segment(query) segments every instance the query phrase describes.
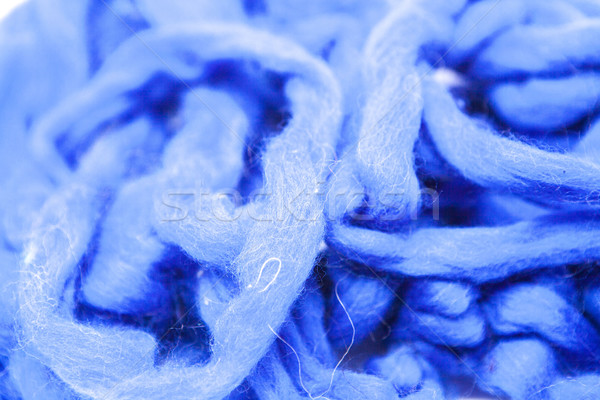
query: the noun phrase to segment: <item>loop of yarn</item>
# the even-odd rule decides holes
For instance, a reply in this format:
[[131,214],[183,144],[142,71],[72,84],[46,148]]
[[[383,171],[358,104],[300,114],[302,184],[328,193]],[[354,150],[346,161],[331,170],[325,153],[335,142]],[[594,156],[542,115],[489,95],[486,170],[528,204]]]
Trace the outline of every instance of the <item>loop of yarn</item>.
[[600,91],[600,6],[593,0],[370,1],[350,0],[210,0],[165,2],[158,0],[30,0],[0,24],[0,87],[6,99],[0,111],[1,147],[0,248],[0,397],[8,399],[436,399],[472,397],[523,399],[596,399],[600,394],[600,276],[596,269],[600,255],[600,122],[596,121]]
[[[336,86],[328,71],[298,48],[286,43],[276,46],[280,40],[267,35],[236,27],[181,28],[142,39],[155,51],[162,49],[176,55],[184,50],[192,53],[191,43],[202,47],[202,58],[253,57],[269,68],[296,75],[288,84],[288,95],[297,106],[293,105],[294,119],[284,131],[267,146],[263,159],[267,188],[274,194],[262,205],[273,218],[263,223],[258,222],[251,226],[240,251],[227,267],[235,271],[241,286],[260,275],[258,262],[263,256],[252,241],[260,240],[263,246],[268,236],[276,240],[268,249],[273,255],[276,248],[287,249],[277,258],[281,270],[266,287],[258,291],[249,286],[233,299],[211,327],[212,339],[212,361],[204,367],[178,371],[167,365],[151,374],[139,374],[151,364],[153,339],[141,331],[83,327],[63,317],[51,300],[60,298],[59,290],[67,284],[93,235],[94,223],[108,200],[98,194],[98,188],[87,188],[82,182],[98,183],[100,190],[111,191],[110,183],[118,182],[123,173],[110,156],[100,163],[99,157],[110,147],[101,142],[111,141],[110,152],[123,153],[118,145],[129,132],[120,132],[118,138],[101,136],[82,160],[71,178],[66,166],[58,164],[59,182],[67,181],[59,192],[48,200],[27,250],[21,297],[31,297],[34,303],[45,303],[44,307],[29,305],[21,308],[26,347],[46,359],[58,376],[81,393],[112,398],[162,398],[167,391],[173,398],[187,398],[192,394],[204,398],[221,398],[244,379],[273,340],[271,335],[263,334],[267,326],[278,326],[316,256],[322,224],[318,216],[302,221],[299,217],[318,206],[315,196],[301,204],[286,203],[291,210],[279,220],[277,202],[291,199],[294,191],[314,187],[333,147],[338,117],[339,97]],[[114,59],[108,59],[92,86],[110,93],[111,85],[101,80],[121,81],[124,77],[111,75]],[[131,39],[113,56],[137,59],[136,54],[146,50],[137,40]],[[76,372],[67,361],[74,358],[57,340],[61,336],[64,343],[78,343],[78,358],[87,360]],[[177,77],[188,77],[198,62],[189,56],[178,69],[170,71]],[[243,340],[230,330],[231,324],[248,325],[256,322],[256,332],[247,331]],[[302,234],[295,232],[288,239],[296,242],[297,253],[293,252],[281,233],[302,224]],[[256,350],[244,364],[235,355],[249,346]],[[62,119],[67,106],[59,106],[50,119],[66,125]],[[182,375],[197,383],[189,387],[178,386]],[[153,75],[150,64],[141,59],[145,77]],[[85,108],[92,107],[77,98],[66,102]],[[270,302],[270,314],[262,313],[259,303]],[[34,139],[43,143],[49,134],[34,133]],[[80,94],[94,100],[106,98],[89,92]],[[127,72],[140,81],[139,72],[132,69]],[[103,354],[125,356],[108,361]],[[241,36],[254,43],[251,47],[241,41]],[[128,360],[140,360],[132,370]],[[259,53],[256,45],[262,42],[266,47]],[[140,192],[137,196],[152,196],[151,192]],[[302,83],[296,79],[304,79],[315,88]],[[40,130],[49,129],[43,121]],[[136,128],[130,135],[139,137]],[[211,56],[210,45],[216,50]]]

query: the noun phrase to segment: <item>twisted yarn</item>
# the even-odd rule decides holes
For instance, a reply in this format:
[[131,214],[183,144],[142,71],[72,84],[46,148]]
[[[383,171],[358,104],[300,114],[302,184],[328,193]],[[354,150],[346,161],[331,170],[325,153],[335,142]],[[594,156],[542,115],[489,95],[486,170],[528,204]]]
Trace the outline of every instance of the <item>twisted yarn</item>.
[[431,399],[476,397],[522,399],[595,399],[600,397],[600,276],[596,268],[600,255],[600,122],[596,121],[600,91],[600,6],[593,0],[370,1],[264,0],[185,1],[133,0],[30,0],[0,24],[0,87],[6,98],[0,110],[1,167],[0,227],[3,243],[0,253],[0,395],[7,399]]

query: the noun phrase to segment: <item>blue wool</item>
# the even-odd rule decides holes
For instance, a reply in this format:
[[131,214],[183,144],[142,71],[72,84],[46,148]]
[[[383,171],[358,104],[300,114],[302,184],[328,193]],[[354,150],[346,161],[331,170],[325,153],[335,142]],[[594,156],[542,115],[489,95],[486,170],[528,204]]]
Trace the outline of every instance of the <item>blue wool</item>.
[[508,191],[536,201],[555,205],[566,204],[595,206],[600,200],[595,189],[600,170],[599,164],[561,153],[548,151],[514,140],[497,135],[483,123],[479,123],[471,120],[459,110],[449,94],[443,91],[440,85],[432,82],[426,86],[425,97],[430,106],[426,107],[425,118],[430,133],[440,153],[448,160],[466,177],[483,186]]
[[594,113],[598,106],[596,101],[600,95],[600,77],[596,74],[581,74],[558,79],[531,79],[521,84],[510,83],[494,87],[489,95],[491,103],[498,114],[507,124],[525,131],[553,131],[563,129],[577,122],[586,116],[590,111]]
[[428,313],[416,312],[407,307],[400,311],[398,320],[392,330],[394,335],[399,338],[410,337],[418,337],[431,343],[453,347],[474,347],[482,343],[486,334],[486,327],[484,318],[478,310],[474,310],[455,318],[451,318]]
[[499,396],[504,395],[517,400],[532,398],[540,398],[540,392],[551,384],[556,373],[556,362],[551,349],[543,343],[535,339],[514,339],[500,342],[486,355],[480,366],[480,371],[485,386],[491,389],[491,392]]
[[[600,359],[600,338],[592,325],[571,305],[555,291],[544,285],[518,284],[492,296],[486,304],[488,316],[492,329],[500,335],[510,335],[535,333],[552,343],[556,347],[563,348],[574,356],[587,359],[589,363],[597,363]],[[577,334],[573,334],[574,330]]]
[[579,377],[567,379],[558,380],[553,383],[542,391],[543,394],[547,395],[550,400],[557,400],[567,398],[576,398],[582,400],[590,400],[598,398],[600,394],[600,377],[597,375],[583,375]]
[[600,258],[600,123],[597,118],[600,92],[600,6],[596,0],[373,0],[197,0],[87,0],[30,0],[0,23],[0,90],[5,99],[0,110],[0,293],[0,397],[4,399],[332,399],[461,399],[471,397],[519,399],[597,399],[600,395],[600,275],[596,269]]
[[[510,0],[498,2],[491,0],[483,0],[474,3],[465,10],[458,19],[453,35],[455,46],[449,51],[454,62],[463,62],[467,57],[471,57],[480,49],[485,46],[485,42],[506,30],[530,22],[538,26],[551,26],[583,18],[586,14],[591,16],[600,12],[600,8],[592,1],[546,1],[534,0],[530,1]],[[477,23],[481,20],[485,20],[485,23]]]
[[574,68],[597,64],[600,60],[598,43],[592,39],[600,33],[600,25],[596,19],[578,18],[575,22],[565,23],[558,27],[517,25],[513,28],[501,34],[477,57],[473,67],[473,72],[477,77],[494,78],[503,78],[516,75],[540,73],[550,71],[555,74],[565,73]]
[[[201,385],[202,397],[219,398],[231,391],[230,384],[238,385],[266,350],[273,339],[269,332],[281,322],[283,314],[276,311],[279,306],[285,313],[303,280],[297,278],[303,269],[289,265],[273,278],[273,284],[260,281],[259,269],[271,259],[281,264],[304,262],[306,274],[310,271],[319,241],[319,217],[307,219],[302,234],[289,237],[299,248],[295,255],[275,232],[295,220],[288,214],[278,221],[279,196],[270,202],[260,206],[267,209],[261,211],[271,218],[264,223],[256,223],[250,229],[247,240],[230,269],[236,272],[242,291],[220,315],[212,331],[213,363],[188,371],[199,376],[194,381]],[[106,396],[122,398],[139,396],[160,398],[163,392],[152,388],[159,382],[171,396],[185,398],[190,389],[178,386],[179,375],[169,366],[145,376],[135,376],[149,366],[154,340],[147,334],[140,331],[84,327],[69,330],[74,323],[60,316],[49,303],[46,307],[22,309],[24,320],[37,321],[34,325],[24,326],[28,338],[56,368],[56,373],[80,392],[90,395],[101,393]],[[326,70],[298,49],[286,45],[283,52],[272,52],[266,63],[274,67],[286,65],[305,75],[308,81],[320,88],[319,95],[297,82],[290,82],[289,96],[326,113],[327,120],[308,119],[311,110],[298,104],[296,117],[283,134],[269,145],[263,158],[265,176],[269,178],[267,189],[281,194],[283,201],[293,195],[288,188],[284,194],[285,181],[295,187],[316,182],[327,156],[313,141],[315,136],[322,141],[325,136],[317,134],[322,128],[331,139],[335,138],[337,90]],[[58,288],[63,286],[70,275],[68,265],[76,264],[77,258],[86,250],[85,245],[91,238],[96,211],[102,204],[95,191],[82,189],[80,182],[90,179],[102,184],[111,179],[119,179],[122,172],[109,156],[103,163],[110,166],[105,172],[87,168],[89,159],[83,159],[74,177],[75,182],[48,202],[70,209],[69,215],[57,216],[69,226],[47,229],[44,221],[57,219],[51,207],[44,211],[38,230],[39,245],[34,239],[27,252],[26,264],[33,270],[22,272],[28,276],[40,267],[44,271],[61,263],[61,274],[54,275],[52,286],[38,285],[35,278],[24,280],[23,293],[33,293],[41,299],[53,298]],[[54,339],[62,335],[67,341],[78,342],[82,359],[87,359],[85,369],[76,373],[67,361],[70,357]],[[285,255],[274,252],[276,247],[271,246],[272,256],[255,258],[253,240],[265,241],[267,237],[277,238],[277,245],[287,249]],[[155,48],[160,47],[160,41],[172,41],[184,34],[200,40],[212,30],[183,30],[157,35]],[[216,51],[253,52],[238,41],[232,42],[228,32],[219,28],[213,32],[223,35],[224,46]],[[115,354],[114,346],[119,342],[122,353],[131,352],[122,360],[139,359],[140,363],[132,370],[116,358],[108,360],[99,355],[107,353]],[[100,144],[113,141],[118,144],[110,148],[117,150],[127,137],[124,133],[120,137],[103,136],[90,152],[90,158],[106,148]],[[241,338],[228,327],[233,323],[247,325],[252,320],[258,325],[256,331]],[[310,216],[306,204],[313,204],[316,199],[312,198],[309,202],[296,205],[292,212],[303,217]],[[245,349],[254,348],[243,363],[235,354],[240,354],[235,348]],[[266,302],[265,296],[271,298],[269,314],[260,313],[258,305]],[[35,328],[40,321],[48,321],[54,328],[41,332]],[[268,41],[266,35],[247,31],[246,36],[255,35],[258,40]],[[297,168],[302,159],[317,169]],[[314,161],[307,160],[311,145],[315,148]],[[285,176],[281,175],[280,166],[291,163]],[[100,374],[108,365],[113,373],[107,376]],[[132,50],[120,54],[131,54],[139,44],[131,41]],[[49,248],[44,245],[49,239],[53,253],[47,253]],[[286,150],[285,142],[295,143],[292,148]],[[67,206],[78,197],[77,207]],[[221,377],[218,381],[211,378],[215,373]],[[212,385],[203,384],[207,379],[213,381]],[[310,127],[316,123],[320,126],[316,130]],[[94,159],[98,168],[103,162]],[[65,175],[71,174],[65,167]]]
[[343,271],[332,270],[331,276],[335,290],[330,299],[330,321],[327,334],[334,348],[345,348],[353,340],[360,342],[367,338],[378,326],[385,325],[386,314],[396,298],[395,291],[399,285],[395,282],[374,280],[368,277],[354,275]]
[[584,293],[583,302],[583,308],[584,310],[596,324],[600,322],[600,288],[597,283],[591,285],[585,289]]
[[[560,217],[553,215],[500,227],[461,227],[423,228],[409,235],[384,233],[355,227],[337,226],[333,228],[330,243],[337,250],[345,256],[358,262],[370,264],[373,268],[395,274],[419,277],[445,277],[479,283],[500,280],[518,273],[567,264],[586,263],[598,256],[600,246],[594,220],[583,215],[567,214]],[[435,247],[431,248],[430,243],[436,243]],[[501,249],[496,252],[489,249]]]
[[413,282],[410,286],[404,293],[404,300],[414,311],[422,311],[449,317],[457,317],[465,313],[477,299],[477,294],[472,285],[465,284],[460,282],[442,281],[431,280],[424,282]]
[[412,390],[416,391],[423,378],[424,373],[422,369],[420,361],[416,358],[410,348],[402,347],[389,352],[386,356],[373,359],[367,366],[373,372],[383,375],[393,383],[397,390],[402,391],[408,391]]
[[406,346],[400,346],[389,351],[387,355],[372,359],[367,366],[367,369],[373,373],[379,374],[391,381],[396,389],[403,398],[416,399],[422,398],[423,399],[438,398],[443,396],[443,391],[437,382],[438,377],[434,369],[425,360],[418,356],[414,350]]

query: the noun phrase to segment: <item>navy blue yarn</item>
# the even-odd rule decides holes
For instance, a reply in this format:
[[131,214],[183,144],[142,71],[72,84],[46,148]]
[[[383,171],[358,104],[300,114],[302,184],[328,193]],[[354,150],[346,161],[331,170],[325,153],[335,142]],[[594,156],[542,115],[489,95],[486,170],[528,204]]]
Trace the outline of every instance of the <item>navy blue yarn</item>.
[[169,3],[156,0],[30,0],[0,24],[0,163],[0,397],[7,399],[449,399],[475,397],[506,399],[598,399],[600,389],[600,105],[600,6],[594,0],[424,0],[420,1],[298,0],[175,0]]

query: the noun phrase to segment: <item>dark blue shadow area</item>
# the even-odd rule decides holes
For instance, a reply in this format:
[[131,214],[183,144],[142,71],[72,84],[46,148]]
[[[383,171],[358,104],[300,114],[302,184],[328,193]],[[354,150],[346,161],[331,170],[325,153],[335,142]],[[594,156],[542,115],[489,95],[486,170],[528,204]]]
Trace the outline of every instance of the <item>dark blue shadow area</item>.
[[[154,265],[149,278],[159,283],[163,290],[152,294],[160,297],[159,306],[152,310],[139,313],[121,313],[99,308],[91,305],[82,300],[80,292],[76,295],[77,299],[75,313],[76,318],[80,321],[95,324],[125,326],[137,328],[152,334],[158,341],[155,362],[160,364],[172,358],[184,358],[186,362],[193,364],[203,363],[210,358],[210,332],[208,327],[199,316],[195,301],[197,297],[198,284],[196,276],[201,266],[183,252],[177,247],[172,246],[166,250],[161,260]],[[86,266],[93,257],[93,249],[84,258],[83,265]]]

